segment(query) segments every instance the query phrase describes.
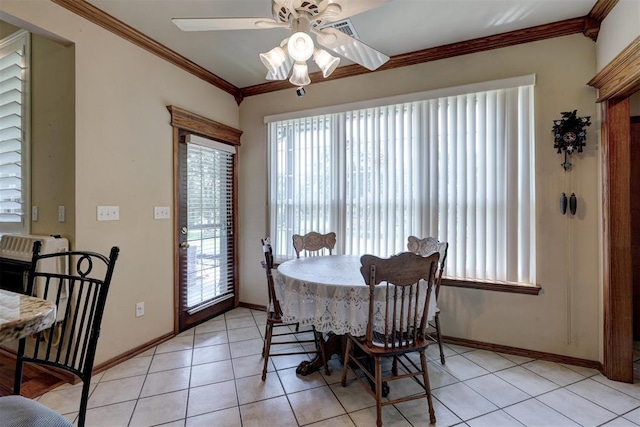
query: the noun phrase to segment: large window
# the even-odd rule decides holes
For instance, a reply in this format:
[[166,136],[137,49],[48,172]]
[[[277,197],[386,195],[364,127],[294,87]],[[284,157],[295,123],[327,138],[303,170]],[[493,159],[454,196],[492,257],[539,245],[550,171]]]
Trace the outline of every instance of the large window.
[[25,211],[28,207],[29,190],[28,185],[28,111],[28,69],[29,57],[28,53],[29,39],[29,32],[21,31],[0,41],[0,233],[9,232],[28,232],[29,224],[25,215]]
[[334,231],[338,234],[337,252],[349,254],[369,253],[386,256],[405,250],[408,235],[435,236],[450,243],[446,275],[457,279],[535,284],[534,155],[533,126],[533,75],[461,88],[415,95],[416,100],[300,118],[269,117],[270,171],[270,230],[276,255],[280,259],[293,257],[291,234]]

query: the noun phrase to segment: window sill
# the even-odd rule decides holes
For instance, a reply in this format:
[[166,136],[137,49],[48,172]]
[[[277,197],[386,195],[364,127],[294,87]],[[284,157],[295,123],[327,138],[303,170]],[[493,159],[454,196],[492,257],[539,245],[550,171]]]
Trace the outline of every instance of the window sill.
[[486,290],[491,291],[522,294],[533,295],[538,295],[542,288],[538,286],[533,285],[506,283],[497,283],[450,279],[442,277],[441,286],[461,287],[459,288]]

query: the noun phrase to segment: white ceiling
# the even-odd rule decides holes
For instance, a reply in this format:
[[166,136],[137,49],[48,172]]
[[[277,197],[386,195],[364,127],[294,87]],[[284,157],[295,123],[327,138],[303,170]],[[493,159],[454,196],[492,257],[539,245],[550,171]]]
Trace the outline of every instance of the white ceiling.
[[[597,0],[392,0],[381,6],[350,18],[361,41],[389,56],[401,54],[461,41],[492,35],[587,15]],[[241,88],[265,82],[266,70],[259,58],[259,53],[266,52],[281,42],[289,34],[288,30],[279,28],[269,29],[195,32],[182,32],[171,22],[171,18],[271,17],[271,0],[87,0],[92,4],[234,85]],[[350,64],[348,60],[342,58],[340,66]]]

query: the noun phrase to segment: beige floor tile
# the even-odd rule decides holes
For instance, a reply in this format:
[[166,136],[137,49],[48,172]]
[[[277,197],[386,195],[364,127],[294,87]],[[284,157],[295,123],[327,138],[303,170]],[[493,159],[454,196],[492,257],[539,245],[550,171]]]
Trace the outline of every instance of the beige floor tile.
[[219,345],[209,346],[196,348],[193,350],[193,354],[192,365],[196,365],[230,359],[231,357],[230,349],[228,344],[221,344]]
[[245,327],[234,329],[228,329],[227,331],[228,339],[230,343],[252,339],[261,339],[262,337],[259,331],[257,326],[253,326],[249,327]]
[[315,388],[295,393],[288,394],[287,396],[296,417],[300,425],[304,425],[316,422],[344,414],[345,410],[331,391],[327,385],[322,387]]
[[547,426],[560,427],[577,427],[580,425],[551,408],[537,400],[533,398],[502,409],[508,414],[527,427],[543,427]]
[[194,328],[194,332],[196,335],[206,333],[225,331],[226,333],[226,322],[223,318],[219,318],[217,317],[198,325]]
[[624,415],[623,418],[624,418],[636,424],[636,425],[640,425],[640,409],[636,409]]
[[592,379],[617,390],[629,395],[637,399],[640,399],[640,383],[633,384],[614,381],[608,379],[601,374],[600,374],[590,378]]
[[494,375],[483,376],[463,382],[472,389],[497,406],[501,408],[511,405],[518,402],[526,400],[531,397],[526,393],[500,378]]
[[237,390],[239,390],[238,397],[239,404],[241,405],[284,395],[285,393],[283,388],[276,373],[268,373],[265,381],[261,381],[261,375],[241,378],[235,380]]
[[252,316],[252,311],[248,308],[243,307],[239,307],[225,313],[224,316],[226,321],[227,320],[232,319],[240,317]]
[[286,393],[293,393],[319,387],[327,385],[322,375],[318,372],[305,376],[298,375],[295,368],[277,370],[278,375]]
[[430,385],[432,390],[451,384],[458,382],[459,380],[445,370],[439,362],[428,362],[427,367],[429,374]]
[[[264,361],[263,357],[259,354],[245,356],[232,359],[234,374],[236,379],[261,374],[263,369]],[[270,359],[267,366],[267,372],[273,372],[275,369]]]
[[180,391],[139,399],[135,409],[131,420],[130,427],[143,427],[152,426],[184,419],[186,415],[188,392],[186,389]]
[[184,350],[169,353],[155,354],[153,357],[149,371],[150,373],[180,368],[190,366],[192,361],[192,350]]
[[521,425],[518,421],[505,412],[500,410],[479,417],[465,422],[471,427],[512,427]]
[[226,322],[226,326],[228,330],[241,328],[252,327],[258,326],[257,325],[253,317],[254,316],[248,316],[244,317],[229,318]]
[[227,381],[198,387],[191,387],[189,392],[188,407],[188,411],[187,416],[190,417],[233,407],[238,406],[237,392],[234,380]]
[[538,400],[576,422],[582,426],[589,427],[594,427],[614,419],[616,415],[598,405],[571,392],[566,389],[559,389],[537,397]]
[[[280,370],[298,367],[299,364],[304,361],[310,361],[314,354],[301,354],[289,355],[273,356],[273,352],[269,359],[274,365],[277,370]],[[288,352],[293,350],[291,349],[285,349],[281,350],[278,350],[278,352]]]
[[434,390],[433,394],[440,402],[446,406],[460,418],[464,420],[475,418],[498,409],[498,407],[486,399],[469,387],[462,383],[457,383]]
[[126,402],[104,406],[87,410],[86,417],[86,426],[97,427],[128,427],[132,415],[137,402],[133,400]]
[[561,386],[565,386],[582,380],[586,377],[557,363],[548,361],[536,360],[523,365],[521,366]]
[[625,419],[626,418],[619,417],[603,425],[603,427],[636,427],[639,425]]
[[640,407],[640,400],[611,388],[591,379],[586,380],[567,386],[566,389],[619,415],[623,414]]
[[351,412],[366,408],[375,405],[375,399],[360,382],[359,380],[349,379],[345,388],[339,382],[331,385],[331,389],[347,412]]
[[209,427],[213,426],[236,427],[242,427],[239,409],[238,406],[201,415],[188,418],[187,417],[185,427]]
[[[428,410],[428,404],[426,398],[401,403],[394,405],[399,412],[414,426],[426,426],[430,425],[430,420]],[[460,424],[463,421],[441,403],[434,397],[432,398],[436,420],[436,425],[439,427],[446,427]]]
[[[48,407],[62,414],[77,412],[79,411],[82,389],[82,387],[75,387],[59,388],[44,394],[38,398],[38,401]],[[97,384],[91,384],[90,389],[90,395],[96,389]]]
[[261,338],[255,338],[242,341],[234,342],[229,344],[230,349],[230,353],[233,358],[237,358],[246,356],[251,355],[262,355],[263,341]]
[[519,366],[518,366],[497,372],[493,375],[495,375],[515,386],[531,396],[536,396],[553,390],[559,387],[558,385],[530,371]]
[[503,357],[513,362],[518,365],[520,365],[529,362],[533,360],[532,358],[515,355],[508,354],[504,353],[496,353]]
[[276,425],[279,427],[299,427],[288,400],[285,396],[274,398],[245,405],[240,406],[240,410],[243,427],[272,427]]
[[492,351],[478,350],[474,350],[470,352],[464,353],[464,357],[490,372],[506,369],[515,366],[515,363],[507,359]]
[[228,343],[229,342],[228,337],[226,330],[221,331],[207,332],[206,333],[196,334],[194,337],[194,348],[216,345]]
[[100,382],[91,394],[88,403],[88,408],[93,408],[101,406],[133,400],[138,398],[144,382],[145,375],[137,376],[105,382]]
[[[386,427],[411,427],[411,425],[394,406],[383,406],[382,411],[383,425]],[[364,409],[349,414],[351,418],[357,427],[371,427],[376,425],[376,406]]]
[[483,368],[461,355],[455,355],[457,356],[447,357],[445,365],[440,365],[440,367],[458,379],[462,381],[479,376],[488,374],[489,372]]
[[105,371],[100,381],[107,381],[134,376],[147,374],[152,360],[152,356],[147,356],[143,357],[138,357],[127,360],[121,363],[116,366]]
[[148,374],[143,386],[140,397],[146,397],[190,388],[189,387],[190,375],[191,371],[191,367],[185,367],[171,370]]
[[179,335],[157,346],[156,354],[186,350],[192,349],[194,344],[194,337],[193,333],[185,336]]
[[153,356],[155,353],[156,347],[152,347],[137,355],[134,357],[142,357]]
[[227,381],[234,379],[234,375],[231,360],[222,360],[224,361],[215,362],[199,365],[192,366],[191,371],[191,387],[199,387],[199,386]]
[[574,371],[584,376],[585,377],[591,377],[600,374],[600,372],[596,369],[589,368],[583,367],[567,364],[559,364],[562,366],[566,368]]
[[355,425],[347,414],[340,416],[317,422],[318,423],[309,424],[308,427],[355,427]]

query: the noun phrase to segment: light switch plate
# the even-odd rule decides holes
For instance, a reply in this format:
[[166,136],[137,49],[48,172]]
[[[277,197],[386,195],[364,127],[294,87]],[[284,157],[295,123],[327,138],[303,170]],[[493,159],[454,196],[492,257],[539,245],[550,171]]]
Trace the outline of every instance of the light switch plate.
[[97,206],[97,221],[112,221],[119,220],[119,206]]
[[36,206],[32,206],[32,211],[31,220],[37,222],[38,220],[38,207]]
[[58,209],[58,221],[61,222],[65,222],[65,206],[59,206]]

